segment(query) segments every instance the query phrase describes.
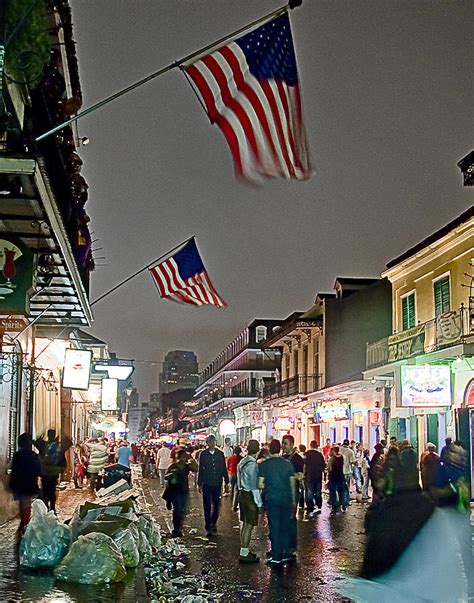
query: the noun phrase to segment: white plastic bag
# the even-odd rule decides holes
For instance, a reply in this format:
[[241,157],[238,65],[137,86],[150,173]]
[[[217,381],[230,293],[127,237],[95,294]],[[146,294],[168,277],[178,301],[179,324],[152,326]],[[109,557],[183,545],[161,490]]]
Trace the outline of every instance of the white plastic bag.
[[59,522],[53,511],[48,511],[46,505],[39,499],[35,499],[32,504],[32,509],[31,518],[20,544],[19,554],[20,558],[20,565],[32,568],[50,568],[54,567],[61,561],[68,551],[72,540],[71,531],[69,527]]
[[132,568],[137,567],[140,557],[139,558],[138,544],[129,528],[123,528],[113,535],[113,539],[121,551],[123,556],[124,562],[126,568]]
[[118,547],[111,537],[101,533],[94,532],[78,538],[72,545],[69,552],[60,564],[54,571],[56,578],[61,581],[85,584],[98,584],[121,581],[126,575],[123,556]]
[[150,545],[157,548],[161,546],[161,536],[158,524],[152,519],[151,515],[147,514],[143,514],[139,516],[137,524],[138,529],[145,534]]

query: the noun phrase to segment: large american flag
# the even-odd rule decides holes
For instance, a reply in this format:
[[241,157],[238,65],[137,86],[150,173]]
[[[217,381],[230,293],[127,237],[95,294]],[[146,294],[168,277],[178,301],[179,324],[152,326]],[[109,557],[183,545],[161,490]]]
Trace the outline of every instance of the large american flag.
[[204,103],[211,122],[218,125],[226,138],[232,153],[237,174],[252,183],[261,182],[262,176],[269,177],[280,176],[285,178],[308,179],[312,174],[308,155],[306,135],[303,123],[301,101],[295,55],[289,18],[287,12],[260,27],[205,56],[184,68],[195,85]]
[[219,307],[226,307],[225,303],[215,290],[204,267],[194,239],[192,239],[171,256],[149,269],[162,297],[177,302],[199,306],[206,305],[213,305]]

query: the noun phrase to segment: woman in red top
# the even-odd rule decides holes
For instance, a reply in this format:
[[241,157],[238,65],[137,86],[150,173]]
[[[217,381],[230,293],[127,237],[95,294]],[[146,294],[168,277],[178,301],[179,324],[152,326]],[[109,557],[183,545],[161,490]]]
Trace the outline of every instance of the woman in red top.
[[237,476],[237,466],[240,461],[243,458],[241,454],[242,450],[239,446],[235,446],[233,450],[233,454],[228,457],[226,461],[229,477],[231,490],[230,491],[231,500],[234,512],[238,511],[238,499]]

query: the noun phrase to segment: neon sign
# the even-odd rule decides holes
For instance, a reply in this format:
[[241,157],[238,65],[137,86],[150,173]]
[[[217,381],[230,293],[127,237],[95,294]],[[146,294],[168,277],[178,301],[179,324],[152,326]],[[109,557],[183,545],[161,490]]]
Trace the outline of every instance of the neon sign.
[[318,422],[327,422],[332,421],[345,420],[350,418],[350,403],[348,399],[335,398],[337,399],[328,399],[318,400],[316,407],[315,420]]

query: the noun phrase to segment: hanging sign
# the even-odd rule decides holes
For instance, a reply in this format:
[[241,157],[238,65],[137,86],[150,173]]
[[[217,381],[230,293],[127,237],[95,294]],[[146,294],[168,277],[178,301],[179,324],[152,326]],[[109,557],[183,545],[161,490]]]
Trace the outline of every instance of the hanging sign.
[[92,352],[90,351],[69,348],[65,350],[65,356],[62,383],[62,387],[79,390],[89,390],[90,373],[92,357]]
[[328,399],[318,400],[316,407],[315,422],[324,422],[350,419],[350,403],[348,399],[335,398],[337,399]]
[[415,366],[401,366],[401,405],[405,407],[416,407],[420,408],[439,407],[447,407],[451,406],[451,371],[449,366],[445,365],[437,365]]
[[19,239],[9,235],[8,238],[2,234],[2,238],[0,238],[0,314],[10,314],[23,315],[29,313],[28,303],[29,299],[29,293],[33,286],[33,255],[30,249]]
[[290,431],[293,427],[293,420],[289,417],[280,417],[278,418],[277,418],[274,424],[274,429],[277,431],[286,431],[284,432]]
[[102,410],[113,411],[117,410],[118,396],[118,379],[113,379],[105,378],[102,379],[101,402],[101,406]]

